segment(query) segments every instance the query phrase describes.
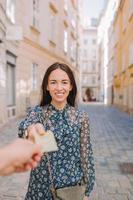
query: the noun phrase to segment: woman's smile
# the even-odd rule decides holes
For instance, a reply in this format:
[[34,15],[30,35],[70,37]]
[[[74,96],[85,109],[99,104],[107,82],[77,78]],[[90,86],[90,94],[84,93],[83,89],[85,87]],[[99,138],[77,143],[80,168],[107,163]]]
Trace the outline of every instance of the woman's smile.
[[57,70],[52,71],[49,77],[48,82],[47,90],[48,90],[52,99],[51,103],[52,102],[56,107],[64,107],[67,101],[67,98],[72,88],[69,77],[68,76],[66,72],[60,69],[55,69]]

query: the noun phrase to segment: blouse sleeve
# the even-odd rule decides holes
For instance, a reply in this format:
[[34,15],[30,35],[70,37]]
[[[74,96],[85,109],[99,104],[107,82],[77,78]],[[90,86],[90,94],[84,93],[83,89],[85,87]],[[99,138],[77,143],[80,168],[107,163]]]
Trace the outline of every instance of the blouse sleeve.
[[85,193],[86,196],[90,196],[90,194],[93,189],[95,181],[95,177],[94,160],[93,156],[92,145],[90,139],[90,135],[89,120],[88,115],[85,113],[84,113],[82,118],[81,133],[81,160],[82,168],[84,176],[84,180],[86,184],[86,188]]
[[21,121],[18,128],[18,135],[20,138],[25,137],[25,131],[27,130],[28,126],[29,126],[36,123],[40,122],[40,118],[39,115],[40,117],[39,113],[41,112],[41,108],[40,106],[36,106],[36,107],[29,108],[27,112],[26,118]]

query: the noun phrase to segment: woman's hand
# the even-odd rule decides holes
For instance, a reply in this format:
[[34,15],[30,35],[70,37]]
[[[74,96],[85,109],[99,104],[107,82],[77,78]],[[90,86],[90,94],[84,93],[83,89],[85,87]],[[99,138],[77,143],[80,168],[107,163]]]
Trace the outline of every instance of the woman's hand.
[[86,196],[82,199],[85,200],[90,200],[90,198]]
[[41,123],[37,123],[37,124],[30,125],[27,130],[28,138],[30,141],[35,142],[36,138],[38,134],[40,135],[44,135],[45,133],[43,125]]

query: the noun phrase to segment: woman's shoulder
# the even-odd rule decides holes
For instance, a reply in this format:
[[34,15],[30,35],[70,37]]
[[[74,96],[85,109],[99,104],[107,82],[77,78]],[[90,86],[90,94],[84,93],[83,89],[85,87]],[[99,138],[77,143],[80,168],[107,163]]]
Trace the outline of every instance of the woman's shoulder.
[[33,112],[42,111],[42,107],[39,105],[34,105],[36,106],[31,106],[27,108],[27,112]]
[[78,107],[74,107],[70,106],[70,110],[71,114],[74,114],[81,119],[83,119],[83,120],[87,118],[88,119],[89,118],[88,113],[82,110]]

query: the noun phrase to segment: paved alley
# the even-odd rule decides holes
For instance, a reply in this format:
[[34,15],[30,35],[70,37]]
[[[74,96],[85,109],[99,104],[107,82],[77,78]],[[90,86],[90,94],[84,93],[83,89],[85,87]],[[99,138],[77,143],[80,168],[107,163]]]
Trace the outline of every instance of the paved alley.
[[[97,104],[87,105],[89,106],[83,105],[80,107],[89,113],[91,128],[91,135],[93,146],[95,158],[96,172],[96,186],[94,194],[94,199],[101,200],[133,200],[133,117],[128,115],[127,113],[122,112],[117,109],[113,107],[108,107],[103,105]],[[124,163],[132,163],[132,174],[128,173],[122,173],[119,166]]]

